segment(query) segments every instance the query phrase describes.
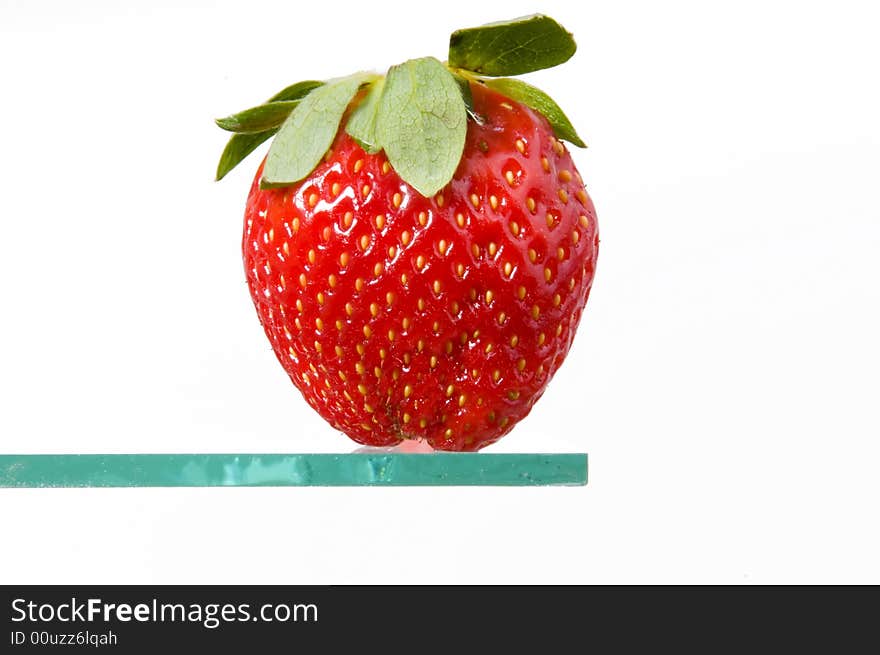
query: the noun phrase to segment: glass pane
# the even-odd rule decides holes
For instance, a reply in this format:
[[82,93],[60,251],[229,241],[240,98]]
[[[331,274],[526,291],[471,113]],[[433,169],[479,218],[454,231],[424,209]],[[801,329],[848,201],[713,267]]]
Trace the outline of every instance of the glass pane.
[[376,451],[347,454],[186,454],[72,455],[0,455],[0,487],[201,487],[224,486],[507,486],[584,485],[587,481],[587,454],[520,454],[442,453],[420,454]]

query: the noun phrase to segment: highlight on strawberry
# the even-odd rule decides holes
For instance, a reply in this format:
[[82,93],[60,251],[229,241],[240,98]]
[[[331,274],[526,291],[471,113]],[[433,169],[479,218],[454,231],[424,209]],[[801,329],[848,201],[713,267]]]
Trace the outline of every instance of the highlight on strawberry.
[[242,250],[247,281],[259,319],[280,363],[308,403],[335,428],[362,445],[389,446],[413,438],[440,450],[476,451],[500,439],[529,413],[568,353],[592,286],[598,251],[596,211],[564,142],[585,147],[565,113],[545,92],[512,77],[567,62],[577,48],[571,35],[550,17],[538,15],[453,32],[446,63],[430,57],[408,60],[380,74],[362,72],[329,81],[302,81],[287,87],[262,104],[215,122],[232,133],[216,171],[218,181],[268,138],[275,137],[254,179],[246,204]]

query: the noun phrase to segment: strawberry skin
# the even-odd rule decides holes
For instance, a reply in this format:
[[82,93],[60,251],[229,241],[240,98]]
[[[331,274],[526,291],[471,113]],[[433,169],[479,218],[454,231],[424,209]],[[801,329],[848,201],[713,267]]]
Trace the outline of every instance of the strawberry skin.
[[567,354],[591,288],[598,249],[596,212],[569,154],[540,114],[476,83],[472,85],[474,110],[481,122],[469,121],[464,153],[451,183],[430,199],[423,197],[397,175],[382,152],[369,155],[341,129],[326,157],[306,179],[286,188],[260,189],[261,166],[254,180],[246,205],[243,250],[246,278],[261,322],[279,360],[308,403],[332,425],[363,445],[388,446],[407,438],[422,439],[438,450],[475,451],[497,440],[528,414]]

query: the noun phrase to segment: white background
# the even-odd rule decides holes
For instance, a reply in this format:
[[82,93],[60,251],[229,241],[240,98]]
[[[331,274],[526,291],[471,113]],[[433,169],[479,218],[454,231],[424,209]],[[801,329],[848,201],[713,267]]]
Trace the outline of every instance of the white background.
[[599,211],[602,245],[593,294],[571,355],[530,417],[492,451],[589,451],[591,483],[585,488],[0,490],[0,583],[658,582],[701,583],[880,582],[878,371],[880,367],[880,112],[878,10],[871,2],[455,2],[383,4],[378,2],[0,2],[0,7],[0,304],[0,452],[349,452],[356,447],[313,415],[285,377],[259,327],[245,287],[239,249],[243,205],[257,156],[216,185],[211,177],[225,138],[211,118],[250,106],[297,79],[333,77],[429,54],[442,58],[452,29],[540,11],[554,16],[575,34],[580,50],[565,67],[528,76],[558,99],[591,147],[574,155]]

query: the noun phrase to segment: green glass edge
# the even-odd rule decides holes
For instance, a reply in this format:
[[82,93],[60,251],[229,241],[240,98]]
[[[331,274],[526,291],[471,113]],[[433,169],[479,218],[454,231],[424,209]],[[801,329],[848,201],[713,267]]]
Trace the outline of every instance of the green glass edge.
[[343,454],[126,454],[0,455],[0,488],[140,487],[307,486],[539,486],[556,485],[581,486],[587,483],[588,457],[583,453],[521,454],[443,453],[419,454],[378,452]]

